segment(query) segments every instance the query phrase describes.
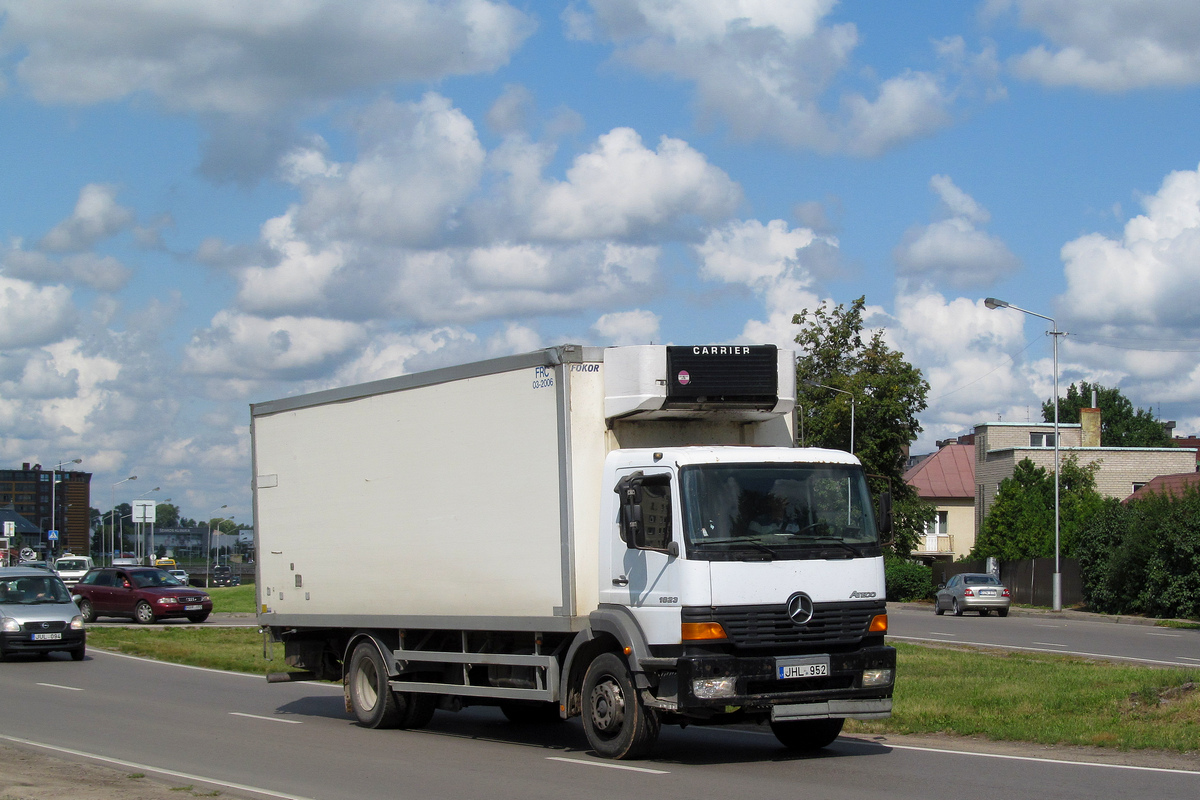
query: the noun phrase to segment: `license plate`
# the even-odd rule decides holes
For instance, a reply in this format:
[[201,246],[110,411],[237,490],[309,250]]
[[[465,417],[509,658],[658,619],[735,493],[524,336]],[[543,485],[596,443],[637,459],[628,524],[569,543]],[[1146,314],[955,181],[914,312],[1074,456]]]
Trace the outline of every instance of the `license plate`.
[[777,677],[781,680],[785,680],[829,676],[829,661],[827,657],[815,659],[795,660],[787,661],[777,659]]
[[996,590],[980,590],[980,596],[992,597],[996,596]]
[[185,611],[198,611],[202,610],[203,606],[201,605],[185,605]]
[[32,634],[32,640],[35,641],[58,640],[62,640],[62,635],[59,631],[54,633],[36,633]]

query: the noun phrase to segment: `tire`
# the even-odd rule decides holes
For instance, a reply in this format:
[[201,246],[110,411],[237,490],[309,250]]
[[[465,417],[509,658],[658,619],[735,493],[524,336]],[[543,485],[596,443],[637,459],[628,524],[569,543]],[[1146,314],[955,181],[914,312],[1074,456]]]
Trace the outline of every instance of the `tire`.
[[551,703],[513,701],[500,704],[500,709],[510,722],[521,725],[528,724],[546,724],[562,722],[557,704]]
[[145,601],[139,601],[135,607],[134,612],[134,620],[139,624],[150,624],[156,621],[153,609],[149,603]]
[[603,653],[590,663],[585,673],[582,690],[583,711],[583,724],[590,746],[602,757],[617,759],[633,759],[645,756],[652,748],[659,734],[661,722],[656,710],[646,708],[639,696],[626,662],[613,653]]
[[394,698],[401,711],[398,727],[406,729],[418,729],[426,727],[432,719],[436,708],[436,696],[431,694],[407,692],[394,692]]
[[935,615],[940,616],[944,614],[944,610],[940,604],[940,600],[935,599],[934,611]]
[[97,617],[93,605],[90,600],[82,599],[79,604],[80,612],[84,623],[92,623],[96,621]]
[[1010,609],[997,609],[997,615],[1000,617],[1007,617]]
[[395,693],[390,689],[387,667],[381,654],[372,642],[365,641],[356,646],[350,660],[347,685],[351,707],[359,724],[369,728],[394,728],[400,725],[403,709],[398,705]]
[[70,651],[71,658],[75,661],[83,661],[86,654],[86,645],[82,644],[80,646]]
[[771,728],[777,739],[789,750],[805,752],[823,748],[834,742],[842,729],[845,719],[823,719],[770,722]]
[[963,616],[963,610],[959,604],[957,598],[952,598],[952,611],[955,616]]
[[190,622],[195,623],[201,623],[205,621],[209,617],[209,613],[205,613],[190,615],[187,618]]

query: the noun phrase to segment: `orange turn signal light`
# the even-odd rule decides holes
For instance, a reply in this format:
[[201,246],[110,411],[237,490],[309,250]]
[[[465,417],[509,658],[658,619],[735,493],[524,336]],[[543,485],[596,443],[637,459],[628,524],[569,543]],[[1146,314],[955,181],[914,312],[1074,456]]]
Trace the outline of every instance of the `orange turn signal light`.
[[683,641],[708,640],[723,640],[728,638],[721,624],[717,622],[705,622],[693,623],[683,622],[681,626],[681,637]]
[[871,621],[869,628],[869,632],[876,633],[887,633],[888,629],[888,619],[887,614],[875,615]]

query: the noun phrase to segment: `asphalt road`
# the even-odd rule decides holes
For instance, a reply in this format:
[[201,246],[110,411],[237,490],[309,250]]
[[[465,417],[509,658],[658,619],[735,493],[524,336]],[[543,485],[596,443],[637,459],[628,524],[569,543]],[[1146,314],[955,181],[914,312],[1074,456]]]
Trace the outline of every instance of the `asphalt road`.
[[[1105,753],[1099,757],[1126,763],[1072,763],[1080,751],[964,742],[942,742],[844,737],[817,756],[797,757],[780,748],[768,730],[666,727],[654,757],[641,762],[611,762],[592,757],[578,722],[531,726],[510,725],[495,709],[475,708],[456,714],[439,711],[429,728],[419,731],[375,731],[358,728],[344,710],[340,687],[320,684],[268,685],[262,678],[179,666],[91,651],[87,660],[10,660],[0,664],[0,740],[76,759],[102,759],[106,764],[236,796],[333,799],[540,798],[687,797],[824,798],[854,800],[880,796],[926,800],[952,792],[1094,800],[1112,797],[1194,798],[1200,795],[1200,760],[1184,757],[1161,759]],[[964,747],[986,749],[979,753],[961,752]]]
[[1163,666],[1181,666],[1200,667],[1200,630],[1157,627],[1150,621],[1139,621],[1129,618],[1123,623],[1097,620],[1094,616],[1078,612],[1042,612],[1015,608],[1006,619],[992,615],[981,617],[971,611],[958,618],[949,613],[937,617],[929,605],[907,604],[889,604],[889,638],[900,641],[937,642],[1021,649],[1044,652],[1052,652]]

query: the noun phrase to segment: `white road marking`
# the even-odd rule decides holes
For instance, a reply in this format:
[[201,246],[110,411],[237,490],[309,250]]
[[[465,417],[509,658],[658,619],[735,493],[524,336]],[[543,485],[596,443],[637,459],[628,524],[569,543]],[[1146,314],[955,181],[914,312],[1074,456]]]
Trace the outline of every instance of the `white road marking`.
[[1069,645],[1058,643],[1054,643],[1033,641],[1032,644],[1050,647],[1066,647]]
[[39,682],[35,684],[37,685],[52,688],[61,689],[71,691],[85,691],[79,687],[75,687],[46,683]]
[[292,724],[303,724],[301,720],[286,719],[277,717],[272,717],[241,712],[229,712],[230,715],[262,720],[274,722],[278,722]]
[[[1108,653],[1100,653],[1081,651],[1048,650],[1043,648],[973,641],[960,641],[955,644],[1006,650],[1029,652],[1043,652],[1082,657],[1106,659],[1128,662],[1154,664],[1179,667],[1191,665],[1178,661],[1140,658],[1131,656],[1124,656]],[[913,642],[940,643],[942,640],[911,636],[898,636],[889,634],[888,638]],[[1200,661],[1200,659],[1189,659],[1191,661]]]
[[929,635],[940,636],[955,637],[959,635],[954,633],[931,632],[930,631]]
[[16,737],[0,734],[0,739],[14,743],[52,752],[70,755],[106,764],[115,765],[126,769],[215,786],[285,800],[310,800],[304,796],[286,794],[258,787],[235,783],[207,777],[104,756],[79,750],[52,745]]
[[575,759],[560,757],[547,757],[548,760],[580,765],[622,770],[661,775],[670,773],[669,771],[640,767],[636,767],[623,764],[602,762],[580,759]]
[[1178,656],[1176,657],[1184,660],[1200,662],[1200,658],[1191,657],[1183,656]]
[[1167,637],[1178,638],[1182,636],[1182,634],[1164,633],[1152,632],[1148,632],[1148,635],[1155,636]]

